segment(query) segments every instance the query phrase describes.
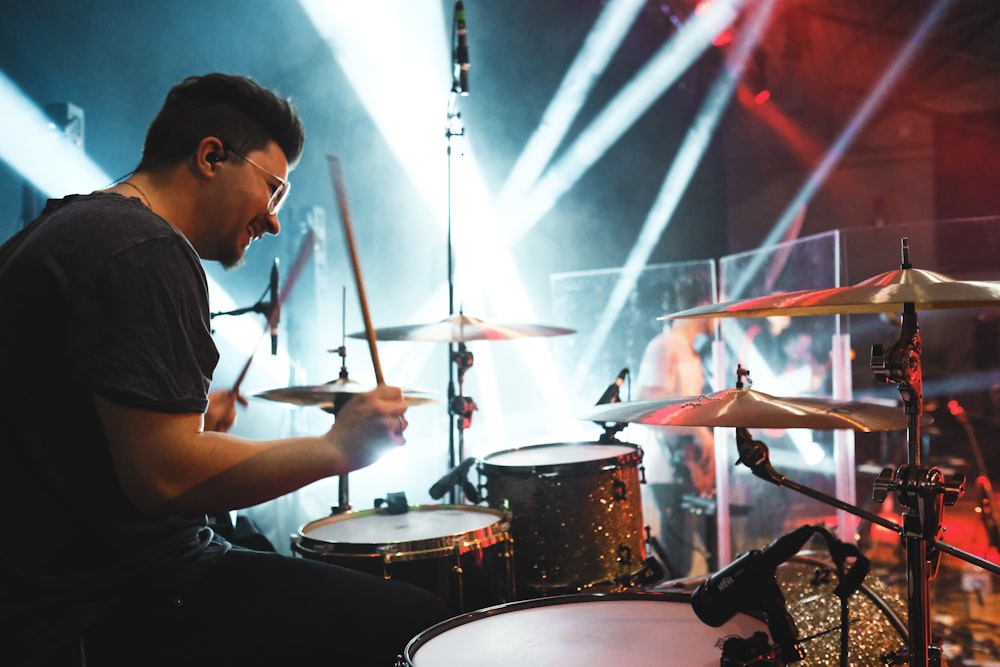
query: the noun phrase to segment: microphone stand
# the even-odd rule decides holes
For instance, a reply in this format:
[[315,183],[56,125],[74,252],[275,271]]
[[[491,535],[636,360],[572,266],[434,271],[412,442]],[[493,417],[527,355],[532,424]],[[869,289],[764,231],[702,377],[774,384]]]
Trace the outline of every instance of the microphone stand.
[[[465,371],[472,366],[472,355],[466,351],[464,342],[460,341],[456,352],[454,342],[450,342],[448,348],[448,390],[449,436],[448,469],[452,469],[465,458],[464,445],[464,430],[471,421],[471,413],[475,408],[475,404],[461,394]],[[453,217],[452,168],[453,138],[465,136],[465,130],[457,104],[457,97],[468,93],[462,89],[456,68],[455,50],[453,48],[453,81],[448,100],[445,134],[447,162],[447,272],[449,317],[455,315],[454,257],[453,248]],[[457,490],[453,487],[449,493],[449,502],[454,505],[458,502]],[[459,393],[455,392],[456,379]],[[456,429],[459,434],[456,441]]]

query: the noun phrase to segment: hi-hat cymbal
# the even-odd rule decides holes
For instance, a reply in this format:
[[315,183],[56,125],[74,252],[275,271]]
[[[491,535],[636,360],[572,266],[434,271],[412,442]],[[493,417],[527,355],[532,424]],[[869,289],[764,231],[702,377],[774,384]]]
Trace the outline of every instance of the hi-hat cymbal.
[[[546,337],[566,335],[576,332],[571,329],[542,325],[518,323],[491,323],[463,314],[459,314],[431,324],[407,325],[375,329],[375,337],[380,340],[397,341],[442,342],[454,343],[478,340],[509,340],[533,337]],[[366,332],[357,332],[348,335],[354,338],[366,338]]]
[[909,268],[888,272],[875,276],[853,286],[815,290],[803,290],[702,306],[667,315],[659,319],[677,319],[701,317],[751,317],[899,312],[904,311],[903,304],[910,303],[918,310],[928,310],[992,306],[1000,302],[1000,281],[957,281],[935,272]]
[[902,409],[855,401],[840,401],[818,397],[792,398],[775,397],[749,388],[726,390],[707,396],[625,402],[597,406],[584,418],[591,421],[633,423],[658,426],[764,428],[805,428],[817,430],[850,429],[866,432],[907,429],[907,417]]
[[[351,396],[374,390],[374,386],[362,384],[349,380],[338,380],[321,385],[309,386],[294,386],[264,391],[254,395],[254,397],[302,406],[313,406],[322,408],[326,410],[334,408]],[[437,401],[431,392],[403,388],[403,397],[409,405],[419,405]]]

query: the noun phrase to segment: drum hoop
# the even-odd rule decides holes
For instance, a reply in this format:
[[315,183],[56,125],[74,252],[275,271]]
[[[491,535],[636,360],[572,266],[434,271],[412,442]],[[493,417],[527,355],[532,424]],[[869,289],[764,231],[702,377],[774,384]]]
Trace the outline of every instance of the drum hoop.
[[413,665],[409,660],[421,647],[432,639],[454,628],[475,621],[509,612],[548,606],[606,601],[677,602],[690,604],[690,594],[672,591],[631,591],[625,592],[557,595],[505,603],[462,614],[438,623],[423,631],[408,642],[404,652],[408,665]]
[[332,542],[310,537],[306,532],[308,528],[340,521],[387,514],[384,509],[370,509],[334,515],[304,524],[292,540],[292,545],[296,550],[310,555],[337,556],[352,558],[378,558],[386,562],[414,560],[455,553],[464,554],[470,551],[480,550],[509,540],[510,517],[496,509],[467,505],[410,505],[409,512],[429,512],[445,510],[457,510],[488,514],[496,518],[494,523],[470,531],[408,541],[382,542]]
[[[589,442],[566,442],[564,443],[547,443],[501,450],[484,456],[478,463],[480,471],[488,477],[492,471],[502,471],[506,474],[518,476],[544,476],[568,474],[585,474],[591,472],[613,470],[623,467],[637,466],[643,460],[643,449],[635,444],[620,442],[611,443]],[[584,461],[516,466],[488,463],[489,456],[553,447],[567,446],[570,445],[599,445],[620,446],[630,450],[620,455]]]

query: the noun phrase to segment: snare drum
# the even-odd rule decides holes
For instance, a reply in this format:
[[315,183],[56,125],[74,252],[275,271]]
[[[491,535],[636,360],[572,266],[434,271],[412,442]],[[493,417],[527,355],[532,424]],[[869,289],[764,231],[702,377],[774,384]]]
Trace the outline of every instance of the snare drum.
[[390,514],[380,508],[335,515],[305,524],[292,539],[292,549],[304,557],[324,561],[387,578],[394,578],[417,586],[436,594],[457,614],[514,600],[512,555],[513,550],[508,531],[509,523],[501,512],[484,507],[449,505],[411,506],[406,513]]
[[534,445],[486,455],[479,463],[480,485],[486,488],[488,505],[512,513],[511,533],[517,548],[515,567],[518,597],[522,599],[546,595],[572,593],[596,587],[612,591],[628,589],[645,566],[645,543],[638,467],[642,459],[642,450],[635,445],[620,443],[605,444],[578,442]]
[[698,619],[689,603],[689,596],[677,593],[626,593],[557,596],[512,603],[454,618],[429,628],[409,642],[405,651],[405,665],[412,667],[450,667],[467,659],[478,667],[548,667],[553,665],[655,667],[674,665],[686,667],[720,667],[723,641],[732,638],[748,639],[757,632],[766,633],[766,624],[751,616],[737,615],[720,628],[707,627]]

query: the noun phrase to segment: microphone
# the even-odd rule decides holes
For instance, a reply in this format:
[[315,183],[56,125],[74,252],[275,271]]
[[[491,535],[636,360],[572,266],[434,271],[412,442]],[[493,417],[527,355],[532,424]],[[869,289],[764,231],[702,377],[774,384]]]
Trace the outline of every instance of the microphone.
[[608,386],[595,405],[600,405],[619,402],[619,390],[623,383],[625,378],[629,373],[629,368],[623,368],[613,382]]
[[280,318],[279,281],[278,266],[278,258],[275,258],[272,267],[270,277],[270,310],[268,318],[270,327],[271,349],[271,355],[277,355],[278,345],[278,325]]
[[431,486],[429,492],[430,497],[435,500],[439,499],[447,492],[455,486],[463,482],[463,489],[472,501],[472,494],[478,497],[478,493],[470,494],[469,491],[475,491],[474,487],[465,479],[468,471],[476,459],[472,457],[469,457],[456,467],[447,473]]
[[794,622],[786,608],[784,598],[775,576],[777,566],[787,561],[801,549],[815,531],[813,526],[805,525],[775,540],[763,549],[750,551],[702,582],[691,595],[691,604],[698,618],[709,626],[720,627],[731,619],[737,612],[756,611],[765,612],[771,637],[782,650],[782,657],[785,662],[800,661],[803,657]]
[[459,0],[455,3],[454,12],[454,21],[456,26],[457,44],[454,53],[455,72],[457,73],[457,86],[454,91],[467,96],[469,92],[468,84],[469,56],[467,39],[466,16],[463,3]]

